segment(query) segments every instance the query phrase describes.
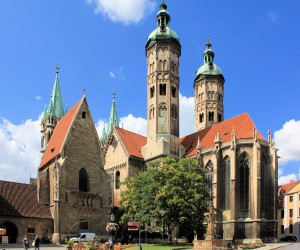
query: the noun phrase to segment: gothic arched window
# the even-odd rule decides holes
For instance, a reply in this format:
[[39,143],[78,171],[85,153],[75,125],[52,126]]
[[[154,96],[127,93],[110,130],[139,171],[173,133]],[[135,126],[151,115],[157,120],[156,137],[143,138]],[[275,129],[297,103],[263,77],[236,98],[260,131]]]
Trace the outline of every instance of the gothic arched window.
[[206,171],[205,177],[207,181],[207,189],[209,196],[212,201],[213,197],[213,174],[214,170],[212,161],[210,160],[206,165],[207,173]]
[[81,168],[79,172],[79,191],[82,192],[89,192],[89,185],[88,176],[87,172],[85,168]]
[[167,115],[167,107],[166,103],[160,103],[159,108],[159,116],[162,117],[166,117]]
[[115,188],[118,189],[120,188],[120,173],[118,170],[115,175]]
[[221,176],[222,180],[221,192],[222,208],[226,210],[230,209],[230,167],[231,169],[230,162],[230,157],[228,156],[226,156],[223,161],[221,170],[222,172]]
[[267,204],[269,200],[268,197],[270,197],[269,194],[268,186],[269,180],[269,175],[268,162],[266,157],[262,153],[260,163],[261,161],[261,217],[262,217],[266,218],[267,214],[266,213],[267,208]]
[[249,208],[249,189],[250,185],[249,181],[250,165],[250,158],[248,154],[244,153],[243,153],[239,159],[239,190],[240,196],[239,194],[240,202],[240,209],[248,210]]
[[209,117],[209,121],[214,121],[214,112],[212,111],[208,113]]
[[151,105],[149,111],[149,120],[153,119],[154,117],[154,109],[155,111],[154,105]]

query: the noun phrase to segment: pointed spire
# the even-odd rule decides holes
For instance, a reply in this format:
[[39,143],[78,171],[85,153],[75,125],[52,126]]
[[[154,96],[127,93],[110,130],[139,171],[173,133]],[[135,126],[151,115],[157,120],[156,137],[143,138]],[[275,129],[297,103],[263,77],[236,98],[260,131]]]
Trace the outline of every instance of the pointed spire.
[[218,133],[216,133],[214,142],[216,143],[220,143],[221,142],[220,135],[219,131],[216,132]]
[[114,127],[119,127],[119,123],[118,119],[116,105],[115,100],[116,94],[114,90],[113,92],[113,101],[110,115],[109,120],[107,131],[107,136],[109,136],[111,132]]
[[107,139],[107,137],[105,124],[104,122],[104,127],[103,127],[101,139],[104,141],[108,140]]
[[257,130],[255,126],[253,128],[253,136],[254,140],[257,140]]
[[166,5],[164,0],[163,0],[161,5],[160,6],[160,10],[157,15],[158,28],[159,26],[162,33],[166,31],[166,26],[168,26],[170,21],[170,16],[167,10],[167,5]]
[[68,111],[68,102],[66,102],[66,104],[65,115]]
[[198,150],[200,149],[201,151],[201,145],[200,138],[198,136],[197,142],[197,146],[196,146]]
[[56,76],[53,89],[52,94],[48,108],[48,114],[50,114],[58,118],[58,121],[64,114],[64,110],[63,105],[61,92],[59,82],[59,76],[58,78],[59,72],[59,65],[57,65],[56,68]]
[[206,51],[205,49],[203,56],[205,65],[207,62],[211,67],[213,66],[214,58],[214,53],[212,49],[211,50],[211,45],[210,38],[208,35],[208,39],[206,45]]

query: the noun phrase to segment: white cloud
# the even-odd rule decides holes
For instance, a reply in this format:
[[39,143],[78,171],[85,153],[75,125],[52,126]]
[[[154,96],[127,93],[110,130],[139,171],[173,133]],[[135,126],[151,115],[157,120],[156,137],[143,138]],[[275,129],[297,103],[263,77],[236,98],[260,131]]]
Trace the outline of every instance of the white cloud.
[[180,111],[180,137],[185,136],[187,135],[195,132],[195,126],[194,107],[194,98],[192,97],[186,97],[179,93]]
[[278,169],[278,176],[282,176],[283,173],[283,169],[279,168]]
[[35,98],[38,102],[39,101],[43,98],[40,96],[35,96]]
[[110,77],[115,78],[115,74],[111,71],[109,73]]
[[128,115],[128,116],[120,118],[120,122],[119,126],[125,129],[136,133],[141,135],[146,136],[147,134],[147,120],[143,118],[139,117],[135,117],[131,114]]
[[283,128],[279,130],[274,133],[274,139],[276,144],[276,148],[278,148],[279,149],[278,154],[281,158],[279,159],[279,163],[283,165],[290,161],[300,161],[300,121],[291,120],[286,122],[283,126]]
[[268,13],[270,18],[273,23],[275,23],[277,18],[277,14],[273,11],[269,11],[269,13]]
[[36,177],[37,173],[37,168],[40,162],[40,119],[36,120],[28,119],[24,123],[17,125],[12,124],[11,122],[3,118],[0,118],[0,179],[5,180],[18,182],[29,183],[30,173],[32,177]]
[[296,174],[290,174],[288,175],[279,177],[278,180],[278,185],[283,185],[288,183],[292,181],[296,181],[297,179],[297,178]]
[[95,13],[100,13],[107,17],[114,22],[120,22],[127,25],[131,23],[137,23],[141,21],[146,15],[151,13],[155,9],[156,4],[154,0],[86,0],[86,2],[95,6]]

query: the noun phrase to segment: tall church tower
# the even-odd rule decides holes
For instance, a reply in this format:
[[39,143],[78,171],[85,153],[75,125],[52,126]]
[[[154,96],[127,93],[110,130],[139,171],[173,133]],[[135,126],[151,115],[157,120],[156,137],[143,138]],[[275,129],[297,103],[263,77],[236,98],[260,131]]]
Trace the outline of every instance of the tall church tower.
[[200,67],[196,73],[196,77],[194,81],[194,89],[195,111],[195,125],[196,131],[206,128],[216,123],[220,122],[224,120],[224,109],[223,105],[224,91],[224,84],[225,80],[222,74],[221,70],[214,62],[214,53],[211,47],[211,42],[208,40],[206,44],[206,49],[203,55],[204,60],[204,64]]
[[63,106],[62,97],[60,89],[58,74],[59,74],[59,67],[57,64],[56,69],[56,75],[53,89],[52,94],[48,108],[46,105],[41,123],[41,151],[42,155],[43,155],[49,142],[54,130],[57,123],[62,117],[64,115],[64,111]]
[[170,20],[170,16],[167,10],[167,6],[163,0],[156,18],[158,26],[149,36],[146,46],[146,52],[148,72],[147,77],[147,145],[141,150],[146,161],[152,159],[170,155],[177,157],[180,155],[179,136],[179,58],[181,54],[181,47],[178,35],[169,27]]

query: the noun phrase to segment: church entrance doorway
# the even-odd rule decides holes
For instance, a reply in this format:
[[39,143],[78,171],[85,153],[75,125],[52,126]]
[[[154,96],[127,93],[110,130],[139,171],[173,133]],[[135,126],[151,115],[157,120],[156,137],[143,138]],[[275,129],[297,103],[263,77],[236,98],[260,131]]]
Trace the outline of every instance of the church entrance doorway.
[[8,221],[3,223],[0,225],[1,228],[5,228],[6,230],[6,236],[8,236],[9,243],[16,243],[17,241],[18,234],[18,230],[17,226],[12,222]]

